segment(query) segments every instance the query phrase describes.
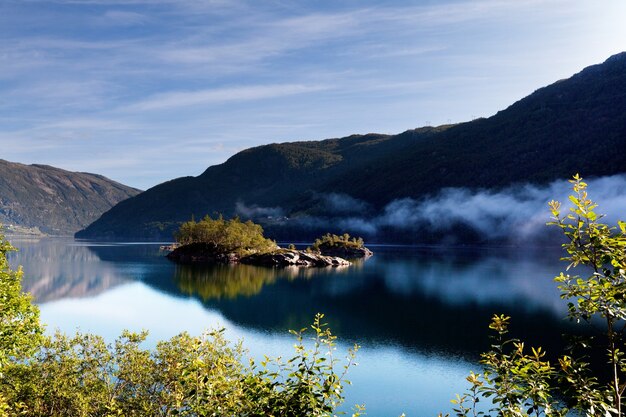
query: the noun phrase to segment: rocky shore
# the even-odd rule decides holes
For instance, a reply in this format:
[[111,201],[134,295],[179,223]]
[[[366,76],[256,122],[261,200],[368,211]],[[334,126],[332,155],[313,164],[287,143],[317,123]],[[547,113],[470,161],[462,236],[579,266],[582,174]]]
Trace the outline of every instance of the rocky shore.
[[243,264],[274,267],[286,267],[290,266],[305,267],[336,267],[349,266],[351,263],[342,257],[313,252],[302,251],[300,250],[278,248],[274,251],[268,253],[256,254],[241,256],[233,252],[223,252],[218,250],[212,245],[201,243],[195,243],[176,247],[166,255],[168,259],[180,263],[232,264]]
[[349,266],[350,262],[340,257],[332,256],[326,256],[321,254],[295,250],[285,249],[278,250],[280,251],[270,253],[250,255],[241,259],[241,263],[253,265],[266,266],[273,266],[284,267],[288,266],[311,267],[325,267],[329,266],[334,267]]
[[334,257],[338,257],[346,259],[356,259],[367,258],[373,255],[372,251],[365,247],[355,247],[335,246],[330,247],[320,247],[319,251],[321,255]]

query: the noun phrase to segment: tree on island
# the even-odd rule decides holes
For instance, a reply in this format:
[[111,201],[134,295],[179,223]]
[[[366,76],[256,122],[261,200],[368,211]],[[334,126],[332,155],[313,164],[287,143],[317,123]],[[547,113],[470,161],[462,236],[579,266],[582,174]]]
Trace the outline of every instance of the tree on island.
[[319,240],[315,250],[300,251],[292,244],[287,249],[281,248],[273,240],[265,238],[262,227],[250,221],[243,222],[237,217],[227,221],[220,215],[214,219],[208,216],[199,222],[192,220],[184,223],[174,235],[178,245],[166,256],[171,260],[181,263],[233,264],[241,263],[272,267],[296,266],[301,267],[337,267],[351,265],[345,258],[356,258],[370,256],[372,252],[363,247],[362,239],[351,239],[347,233],[343,237],[327,234],[323,240]]
[[333,248],[338,247],[360,249],[364,247],[364,240],[360,237],[351,237],[347,232],[342,235],[337,235],[328,233],[320,238],[316,239],[311,247],[311,249],[315,251],[319,251],[326,248]]
[[175,239],[180,245],[203,244],[211,246],[216,252],[231,253],[235,253],[241,256],[253,253],[265,253],[276,249],[277,245],[273,240],[265,238],[262,226],[251,221],[242,222],[238,216],[226,221],[220,214],[214,219],[207,215],[201,221],[197,222],[193,219],[182,224],[180,228],[174,235]]
[[328,256],[336,256],[348,259],[366,258],[374,254],[369,249],[365,247],[363,239],[359,237],[351,237],[347,232],[342,235],[337,235],[328,233],[320,238],[316,239],[311,247],[307,248],[308,251],[319,253]]

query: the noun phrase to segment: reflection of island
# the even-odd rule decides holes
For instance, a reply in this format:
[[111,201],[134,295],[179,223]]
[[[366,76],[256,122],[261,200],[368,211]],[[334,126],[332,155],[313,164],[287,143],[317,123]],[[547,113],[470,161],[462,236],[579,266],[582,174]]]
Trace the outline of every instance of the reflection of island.
[[[275,268],[261,267],[243,264],[235,265],[187,265],[175,265],[174,279],[178,288],[182,293],[198,297],[204,301],[215,299],[235,299],[239,297],[249,297],[257,295],[261,292],[264,286],[275,284],[277,280],[283,280],[292,281],[298,279],[310,279],[317,275],[322,275],[330,273],[340,273],[348,270],[329,267],[325,268],[305,269],[295,267]],[[363,259],[355,264],[358,269],[363,267]]]
[[349,268],[285,268],[264,268],[245,265],[213,267],[196,265],[178,266],[165,259],[154,244],[137,245],[127,244],[97,245],[43,240],[39,243],[14,242],[21,250],[19,257],[12,257],[12,264],[25,264],[25,285],[40,301],[93,295],[128,281],[140,281],[161,292],[177,298],[195,298],[208,309],[219,311],[226,319],[240,326],[259,331],[275,331],[282,335],[287,329],[298,329],[308,325],[316,312],[325,313],[331,327],[343,340],[369,344],[392,343],[423,352],[446,351],[452,354],[475,355],[488,347],[488,323],[494,312],[513,316],[512,328],[516,336],[528,339],[528,343],[539,340],[545,349],[560,343],[560,335],[568,324],[562,318],[565,312],[551,278],[561,270],[557,254],[522,256],[501,251],[435,251],[410,249],[378,248],[376,256],[364,262],[356,262]]
[[73,244],[73,240],[56,238],[34,239],[24,239],[14,238],[11,242],[19,250],[9,255],[11,266],[23,265],[24,273],[22,284],[24,291],[31,293],[36,302],[40,303],[67,298],[78,298],[97,295],[113,287],[126,282],[130,279],[119,272],[114,266],[101,261],[99,257],[92,252],[87,247]]
[[274,284],[279,275],[278,270],[273,268],[264,268],[247,265],[213,265],[209,266],[197,265],[176,265],[174,278],[180,291],[189,295],[198,295],[202,300],[227,298],[232,299],[242,296],[248,297],[259,293],[265,284]]
[[[488,348],[489,320],[494,313],[513,315],[513,333],[531,343],[539,341],[546,348],[560,346],[563,329],[569,324],[563,321],[563,305],[550,278],[560,269],[552,257],[542,259],[535,256],[521,257],[497,252],[418,253],[414,251],[397,255],[393,250],[386,257],[383,252],[376,258],[352,268],[341,270],[296,270],[289,273],[282,270],[259,268],[237,270],[242,266],[216,271],[177,271],[176,276],[179,290],[198,298],[208,308],[218,310],[230,320],[244,327],[282,332],[289,328],[302,328],[317,311],[325,313],[331,326],[342,339],[363,343],[395,343],[425,352],[436,350],[475,357],[477,353]],[[232,277],[238,284],[223,286]],[[314,273],[315,279],[296,279],[307,277]]]

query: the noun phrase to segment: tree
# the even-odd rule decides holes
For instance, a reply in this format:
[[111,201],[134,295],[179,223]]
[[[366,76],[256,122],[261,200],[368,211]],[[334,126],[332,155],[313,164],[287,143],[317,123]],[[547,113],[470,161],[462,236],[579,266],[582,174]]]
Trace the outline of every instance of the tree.
[[[22,270],[11,271],[5,253],[15,249],[0,235],[0,417],[16,416],[31,417],[99,416],[103,417],[124,416],[183,416],[194,417],[205,416],[262,415],[284,417],[304,415],[317,416],[332,416],[343,399],[346,372],[354,363],[355,349],[349,351],[345,361],[334,358],[335,338],[323,321],[323,315],[316,315],[311,328],[292,333],[296,336],[295,355],[287,361],[268,358],[259,364],[248,358],[242,343],[232,343],[225,339],[221,328],[196,337],[184,333],[157,344],[156,349],[146,349],[142,345],[148,334],[125,332],[112,344],[107,344],[101,336],[78,333],[72,337],[57,332],[54,336],[44,336],[37,308],[31,302],[30,297],[21,291]],[[313,330],[312,340],[306,341],[306,330]]]
[[[546,357],[546,353],[540,348],[531,348],[529,353],[521,341],[507,338],[510,317],[495,315],[489,327],[496,332],[492,349],[482,355],[481,362],[484,367],[483,374],[471,373],[467,379],[470,384],[469,391],[453,400],[455,416],[497,415],[502,416],[565,416],[570,410],[588,416],[622,416],[626,386],[626,360],[624,353],[626,318],[626,223],[620,220],[615,228],[601,222],[602,216],[596,213],[597,204],[589,198],[586,183],[577,175],[572,178],[573,193],[569,198],[573,206],[567,213],[561,213],[561,203],[554,201],[549,202],[553,220],[547,224],[560,228],[567,240],[562,246],[568,254],[561,259],[568,262],[567,270],[555,278],[562,298],[568,300],[568,317],[578,323],[603,324],[601,337],[593,339],[575,339],[554,365]],[[489,411],[477,406],[482,399],[490,399],[493,406]],[[570,270],[582,273],[570,275]]]
[[316,239],[310,249],[314,251],[319,251],[324,248],[340,247],[349,248],[353,248],[358,249],[364,247],[364,240],[360,237],[351,237],[347,232],[340,236],[333,234],[328,233],[319,238]]
[[[21,288],[22,270],[13,271],[9,268],[7,253],[15,250],[5,238],[0,233],[0,386],[4,385],[6,377],[6,369],[12,363],[23,361],[29,357],[36,349],[41,341],[42,329],[39,322],[39,311],[32,303],[29,295],[22,293]],[[0,388],[0,417],[7,416],[10,410],[10,406],[4,392]]]
[[201,221],[197,222],[193,220],[183,223],[179,229],[175,234],[175,239],[179,244],[184,245],[197,244],[197,243],[209,245],[217,251],[226,253],[233,252],[243,255],[247,254],[268,252],[277,248],[275,242],[264,237],[263,232],[263,228],[259,225],[250,221],[243,222],[237,217],[226,221],[221,215],[214,219],[207,215]]
[[21,268],[16,271],[10,269],[7,257],[8,253],[15,250],[7,240],[0,233],[0,378],[2,378],[4,368],[9,361],[22,360],[30,356],[41,340],[42,328],[39,322],[39,312],[37,307],[32,304],[30,296],[21,292],[21,280],[23,274]]

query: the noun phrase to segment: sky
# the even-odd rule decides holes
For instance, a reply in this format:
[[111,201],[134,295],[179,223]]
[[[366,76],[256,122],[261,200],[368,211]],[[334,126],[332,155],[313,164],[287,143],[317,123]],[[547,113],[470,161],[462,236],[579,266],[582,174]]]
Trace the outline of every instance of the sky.
[[341,137],[357,133],[396,133],[422,126],[461,122],[492,115],[543,86],[568,76],[626,49],[626,1],[550,0],[403,1],[329,0],[0,0],[0,158],[15,162],[46,164],[73,171],[95,172],[142,190],[173,178],[198,174],[245,148],[269,143]]

